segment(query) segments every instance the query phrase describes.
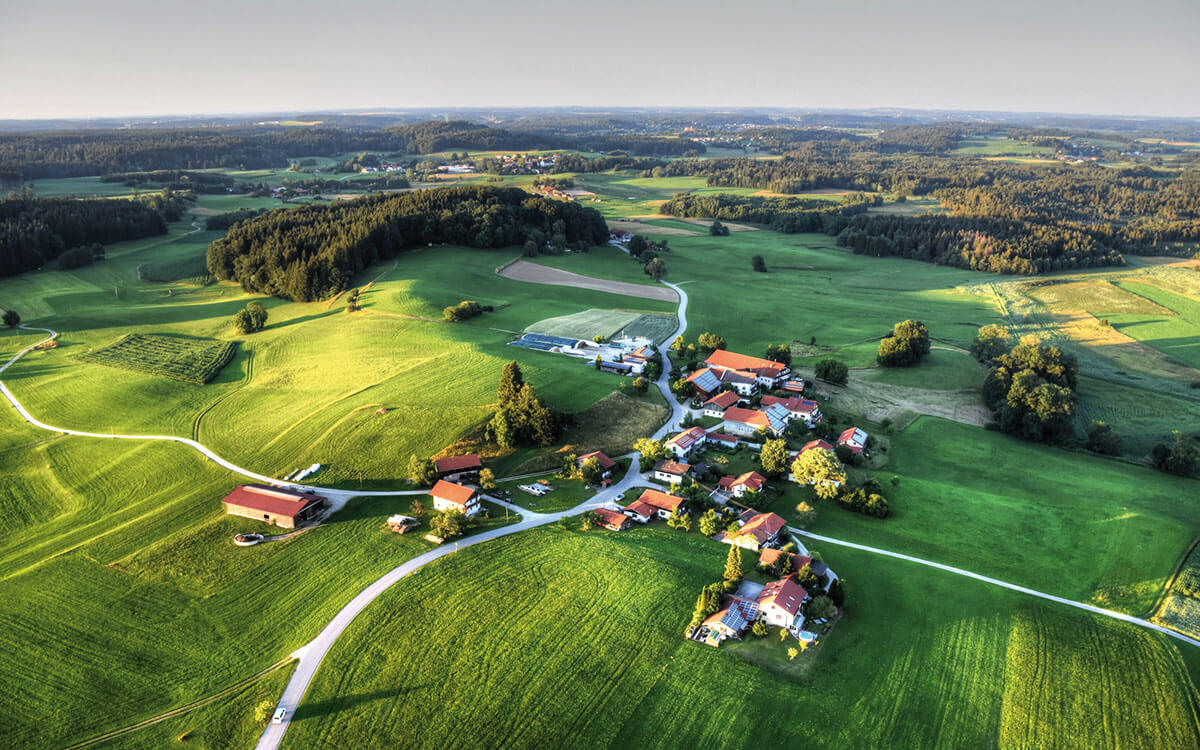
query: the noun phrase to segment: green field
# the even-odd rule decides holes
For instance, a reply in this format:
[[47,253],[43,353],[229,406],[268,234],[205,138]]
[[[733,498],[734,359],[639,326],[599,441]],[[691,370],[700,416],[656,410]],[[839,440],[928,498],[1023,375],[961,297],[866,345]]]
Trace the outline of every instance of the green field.
[[679,326],[676,316],[658,313],[647,314],[634,311],[590,309],[580,313],[546,319],[527,326],[525,330],[549,335],[592,340],[597,335],[610,339],[621,336],[646,337],[661,343]]
[[1120,332],[1145,343],[1177,361],[1200,369],[1200,301],[1148,284],[1131,281],[1119,281],[1119,287],[1165,309],[1162,313],[1114,315],[1109,317],[1110,322]]
[[964,352],[942,348],[936,346],[918,365],[906,367],[877,368],[871,371],[871,379],[879,382],[909,387],[943,390],[964,389],[980,389],[984,375],[983,369],[974,358]]
[[[396,585],[354,623],[330,653],[290,727],[284,746],[441,747],[462,745],[520,747],[760,747],[763,739],[749,727],[768,727],[772,744],[838,748],[1087,747],[1091,748],[1190,747],[1198,743],[1196,690],[1177,651],[1164,637],[1053,607],[941,572],[840,549],[823,549],[827,562],[850,577],[848,612],[797,675],[773,633],[753,662],[739,648],[710,648],[681,638],[699,586],[720,576],[726,548],[696,534],[679,534],[659,526],[622,533],[539,530],[457,554]],[[446,585],[467,576],[478,585]],[[479,564],[501,558],[507,565]]]
[[163,377],[195,385],[203,385],[216,377],[224,366],[233,358],[237,350],[236,342],[131,333],[106,346],[78,355],[78,359],[89,363]]

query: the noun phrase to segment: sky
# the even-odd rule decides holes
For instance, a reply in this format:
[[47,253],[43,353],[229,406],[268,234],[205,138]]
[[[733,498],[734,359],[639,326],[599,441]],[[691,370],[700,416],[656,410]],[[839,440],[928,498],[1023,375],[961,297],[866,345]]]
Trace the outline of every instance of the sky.
[[582,106],[649,106],[955,109],[1200,117],[1200,0],[1085,1],[877,0],[594,0],[590,2],[519,0],[336,0],[0,0],[0,119],[130,116],[421,107]]

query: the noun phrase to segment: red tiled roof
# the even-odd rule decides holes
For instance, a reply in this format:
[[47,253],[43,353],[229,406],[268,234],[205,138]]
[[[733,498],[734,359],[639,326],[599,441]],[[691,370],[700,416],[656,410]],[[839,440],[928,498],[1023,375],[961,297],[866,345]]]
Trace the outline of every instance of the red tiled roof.
[[[857,453],[861,453],[863,448],[862,445],[868,437],[866,432],[856,427],[851,427],[842,432],[837,441],[839,445],[844,445],[853,452]],[[860,437],[858,433],[862,433]],[[850,441],[854,441],[853,445]]]
[[603,508],[597,508],[595,512],[601,523],[605,525],[613,525],[620,526],[629,522],[629,518],[623,514],[615,511]]
[[222,502],[228,504],[236,505],[276,515],[294,517],[308,506],[323,501],[325,497],[300,493],[260,484],[250,484],[235,488]]
[[[659,491],[648,489],[639,497],[638,502],[643,503],[657,509],[672,511],[678,510],[682,502],[682,498]],[[635,503],[629,507],[633,508],[638,503]]]
[[706,407],[711,405],[724,409],[736,405],[740,399],[737,393],[733,391],[725,391],[709,399],[702,404]]
[[691,468],[689,464],[664,459],[655,464],[654,470],[676,475],[685,475],[689,473]]
[[655,512],[655,508],[649,504],[640,499],[627,506],[623,509],[643,517],[650,517]]
[[440,472],[450,472],[481,468],[482,464],[479,456],[475,454],[466,454],[468,455],[448,457],[439,459],[434,462],[436,469]]
[[676,445],[684,450],[688,449],[694,444],[707,436],[707,432],[702,428],[697,426],[689,429],[674,436],[665,442],[665,446]]
[[474,489],[455,483],[444,480],[439,480],[433,487],[429,494],[436,498],[440,498],[461,506],[466,507],[476,493]]
[[715,440],[730,444],[737,444],[741,440],[735,436],[717,432],[707,432],[707,440]]
[[756,410],[739,407],[731,407],[725,411],[723,417],[726,421],[730,421],[754,425],[760,427],[767,427],[769,423],[767,416],[761,412]]
[[739,476],[733,481],[732,486],[744,485],[748,488],[754,490],[760,490],[766,481],[765,477],[755,471],[750,471]]
[[798,453],[802,454],[812,449],[817,448],[828,450],[834,450],[834,446],[822,439],[818,439],[809,442],[804,445]]
[[786,520],[774,513],[760,513],[748,521],[740,530],[740,534],[752,536],[760,545],[766,542],[786,526]]
[[778,362],[722,350],[716,350],[707,358],[706,362],[709,366],[735,370],[751,370],[768,377],[776,377],[785,370],[786,366]]
[[616,466],[616,462],[600,451],[593,452],[578,456],[577,462],[581,464],[585,461],[591,458],[596,458],[599,464],[602,469],[610,469]]
[[773,603],[790,614],[794,615],[798,613],[803,602],[807,597],[807,592],[791,578],[785,578],[765,585],[757,598],[761,608]]
[[[759,564],[764,567],[774,565],[779,558],[785,554],[782,550],[771,548],[763,548],[760,553]],[[791,553],[793,565],[793,572],[797,571],[805,565],[811,564],[812,560],[811,556],[802,555]]]
[[797,413],[810,413],[816,409],[818,405],[817,402],[795,396],[786,398],[771,396],[763,396],[760,403],[765,407],[774,404],[780,404],[790,412]]

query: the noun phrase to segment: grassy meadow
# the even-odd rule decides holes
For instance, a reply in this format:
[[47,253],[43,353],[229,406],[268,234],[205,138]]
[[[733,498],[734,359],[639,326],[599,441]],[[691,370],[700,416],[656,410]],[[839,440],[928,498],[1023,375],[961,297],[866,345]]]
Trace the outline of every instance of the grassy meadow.
[[[726,548],[700,536],[669,531],[660,525],[619,534],[542,529],[444,559],[397,585],[353,623],[330,653],[289,730],[283,746],[442,747],[459,745],[521,747],[755,747],[765,727],[773,743],[835,748],[1090,747],[1190,747],[1198,742],[1196,690],[1175,646],[1159,635],[1033,602],[1021,596],[925,568],[840,549],[821,549],[825,560],[847,578],[848,602],[845,616],[796,670],[773,632],[754,661],[734,647],[711,648],[680,637],[700,586],[721,576]],[[477,586],[446,585],[465,576],[475,579]],[[478,565],[500,557],[510,566]]]

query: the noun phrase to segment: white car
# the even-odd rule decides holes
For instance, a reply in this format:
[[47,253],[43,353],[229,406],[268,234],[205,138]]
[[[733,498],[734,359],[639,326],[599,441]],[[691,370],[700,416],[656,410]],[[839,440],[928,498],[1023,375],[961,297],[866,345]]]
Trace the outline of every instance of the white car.
[[279,724],[283,723],[287,713],[286,709],[281,707],[274,714],[272,720],[272,724]]

